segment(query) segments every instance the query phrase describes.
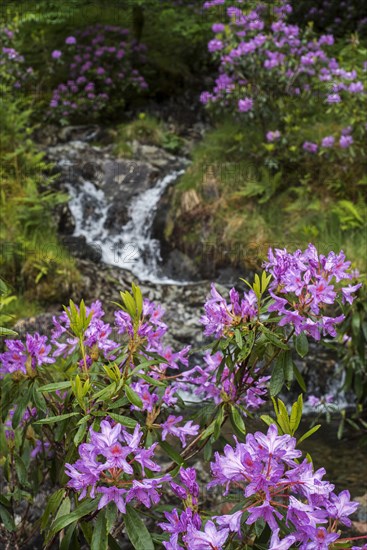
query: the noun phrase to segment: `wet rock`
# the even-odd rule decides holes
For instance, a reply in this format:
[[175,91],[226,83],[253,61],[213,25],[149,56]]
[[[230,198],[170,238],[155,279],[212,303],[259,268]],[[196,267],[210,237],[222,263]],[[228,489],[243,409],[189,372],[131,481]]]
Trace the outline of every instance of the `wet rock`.
[[102,257],[102,251],[100,247],[96,245],[89,244],[84,236],[78,236],[69,235],[65,236],[61,236],[61,241],[64,246],[71,255],[78,258],[90,260],[95,263],[99,263]]
[[57,209],[55,213],[58,218],[57,225],[59,233],[65,235],[72,235],[75,230],[75,221],[69,208],[68,204],[63,204]]
[[184,253],[176,249],[169,253],[168,259],[164,267],[164,270],[167,276],[168,277],[180,281],[194,281],[199,279],[199,274],[198,269],[194,262]]

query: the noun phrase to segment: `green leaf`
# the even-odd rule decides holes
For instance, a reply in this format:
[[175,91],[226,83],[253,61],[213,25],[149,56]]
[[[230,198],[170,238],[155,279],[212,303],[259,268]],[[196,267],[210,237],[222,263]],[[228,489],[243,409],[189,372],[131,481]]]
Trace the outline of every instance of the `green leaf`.
[[17,400],[17,407],[14,413],[12,420],[12,428],[15,429],[19,426],[21,420],[28,405],[30,396],[29,397],[30,390],[27,388],[26,392],[23,395],[19,401],[18,402],[19,397]]
[[16,530],[16,528],[13,517],[12,516],[6,508],[1,504],[0,505],[0,516],[3,523],[5,527],[8,531],[12,532]]
[[270,395],[274,397],[280,392],[283,386],[285,380],[284,376],[283,357],[281,353],[277,359],[272,372],[271,377],[269,389],[270,389]]
[[61,503],[60,508],[59,508],[55,517],[55,521],[57,521],[57,519],[65,516],[69,514],[71,509],[71,501],[69,497],[67,495]]
[[0,504],[1,504],[6,507],[11,507],[11,503],[4,495],[0,494]]
[[279,425],[285,434],[290,434],[291,432],[290,424],[289,419],[288,413],[285,405],[282,400],[278,399],[278,405],[279,413],[277,416],[277,421]]
[[126,505],[125,526],[127,534],[135,550],[154,550],[154,545],[151,536],[144,523],[141,519],[139,515],[130,505]]
[[178,452],[169,444],[165,441],[160,441],[160,446],[174,462],[179,465],[185,466],[185,462],[184,460]]
[[117,386],[116,382],[112,382],[111,384],[99,391],[93,395],[93,400],[95,400],[98,402],[110,399],[110,398],[116,394],[117,390]]
[[290,350],[288,350],[284,352],[283,358],[283,362],[284,376],[288,390],[293,379],[294,373],[292,355]]
[[37,389],[38,392],[51,392],[59,390],[63,390],[71,387],[71,382],[69,381],[61,381],[63,382],[58,382],[52,383],[42,386]]
[[97,519],[94,526],[93,534],[91,544],[91,550],[108,550],[108,536],[106,514],[106,510],[104,509],[98,513]]
[[127,427],[130,428],[135,428],[137,422],[135,419],[131,418],[121,415],[115,413],[109,412],[108,415],[114,420],[122,425]]
[[265,292],[272,277],[272,275],[266,275],[266,271],[264,271],[262,272],[261,281],[261,288],[263,294]]
[[80,444],[84,437],[87,430],[87,423],[84,423],[80,425],[73,439],[74,444],[76,447]]
[[18,333],[8,328],[2,327],[0,327],[0,337],[7,336],[17,336],[18,334]]
[[143,407],[143,403],[141,399],[137,393],[129,386],[125,384],[124,388],[126,393],[126,396],[130,402],[131,403],[140,409]]
[[305,333],[301,332],[299,335],[294,337],[295,343],[295,348],[298,354],[301,358],[305,357],[307,354],[309,349],[309,345],[307,337]]
[[151,377],[147,375],[142,373],[138,373],[137,376],[143,379],[150,384],[157,387],[161,386],[165,387],[167,384],[159,380],[152,378]]
[[238,347],[238,348],[242,349],[243,345],[243,341],[241,333],[239,329],[236,329],[235,332],[235,337],[236,343]]
[[242,416],[238,410],[235,406],[231,406],[230,414],[232,423],[235,428],[243,435],[247,434],[246,433],[246,427]]
[[114,502],[109,502],[109,504],[105,508],[106,512],[106,516],[107,532],[108,534],[112,530],[116,520],[118,512],[118,510]]
[[282,341],[282,339],[273,332],[267,329],[265,330],[263,326],[263,333],[266,339],[272,343],[275,346],[279,348],[284,350],[288,350],[289,346],[287,344]]
[[253,331],[249,333],[248,333],[243,344],[242,349],[238,357],[238,361],[244,361],[250,354],[252,350],[255,339],[255,332]]
[[79,524],[83,533],[84,537],[89,545],[91,544],[93,533],[93,527],[94,527],[92,522],[85,521],[81,521]]
[[315,433],[321,426],[322,425],[317,425],[315,426],[309,430],[298,439],[298,444],[300,443]]
[[42,532],[44,530],[50,518],[51,514],[54,514],[60,505],[60,504],[66,493],[65,489],[59,489],[54,492],[48,500],[46,507],[42,516],[40,526]]
[[207,463],[208,462],[212,460],[213,453],[212,444],[208,441],[205,446],[204,449],[203,453],[204,459]]
[[55,521],[52,525],[50,530],[45,540],[46,544],[53,539],[53,538],[58,532],[66,527],[72,523],[89,514],[95,510],[98,505],[99,499],[87,499],[72,512],[66,515],[59,517]]
[[143,298],[142,293],[140,287],[132,283],[132,289],[136,304],[138,317],[141,317],[143,310]]
[[33,389],[32,396],[33,394],[33,400],[35,405],[38,410],[43,412],[44,413],[48,412],[47,411],[47,405],[45,399],[42,394],[39,390],[38,388],[38,384],[36,381],[33,387]]
[[60,550],[70,550],[71,548],[75,549],[72,547],[71,542],[75,529],[77,525],[76,521],[67,527],[67,528],[64,535],[60,545]]
[[58,416],[49,417],[47,418],[36,421],[36,422],[33,423],[37,425],[44,424],[49,424],[62,421],[68,418],[75,416],[79,416],[81,414],[78,412],[72,412],[74,413],[69,413]]
[[15,467],[18,479],[21,485],[25,487],[29,487],[30,485],[28,480],[28,476],[26,467],[23,461],[20,456],[16,455],[15,456]]
[[201,435],[200,440],[202,440],[208,437],[213,433],[215,425],[215,420],[213,420],[209,425],[208,427],[204,429]]
[[224,410],[223,406],[221,406],[217,415],[214,421],[214,424],[213,435],[211,439],[212,441],[213,442],[218,439],[218,438],[220,434],[221,428],[224,418]]
[[260,417],[262,421],[266,423],[269,426],[273,424],[275,424],[275,420],[271,417],[268,415],[261,415]]
[[306,384],[302,375],[295,363],[293,361],[293,369],[294,375],[296,379],[298,384],[303,392],[305,392],[307,391]]
[[302,393],[298,398],[297,402],[295,402],[292,406],[290,418],[290,426],[292,435],[294,434],[299,426],[302,417],[303,407],[303,400]]

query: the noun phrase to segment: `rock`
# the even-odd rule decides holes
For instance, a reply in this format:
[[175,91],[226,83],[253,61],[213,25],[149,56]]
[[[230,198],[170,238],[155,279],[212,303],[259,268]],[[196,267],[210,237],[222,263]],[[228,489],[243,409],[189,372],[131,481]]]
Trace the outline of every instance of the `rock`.
[[163,169],[175,163],[176,157],[168,153],[163,149],[159,147],[152,145],[145,145],[139,144],[137,147],[135,144],[135,155],[145,160],[154,166],[160,169]]
[[90,260],[95,263],[100,263],[102,256],[102,251],[99,245],[93,245],[89,244],[84,236],[78,236],[68,235],[66,236],[61,236],[61,241],[64,246],[71,255],[78,258]]
[[63,235],[72,235],[75,230],[75,221],[69,208],[68,204],[62,204],[56,211],[56,216],[58,216],[58,220],[57,224],[59,233]]
[[230,266],[218,270],[218,273],[216,277],[216,281],[223,284],[237,286],[240,282],[243,288],[243,282],[239,281],[240,277],[244,277],[244,275],[241,271]]
[[37,316],[24,319],[18,320],[14,326],[14,330],[18,333],[18,338],[24,339],[27,333],[33,334],[37,332],[42,335],[43,334],[49,335],[53,327],[53,321],[52,323],[53,313],[44,313]]
[[366,531],[367,519],[367,492],[362,495],[363,496],[357,497],[354,500],[358,501],[360,505],[356,513],[359,522],[362,522],[364,526],[364,530]]
[[58,133],[58,137],[60,141],[64,142],[68,142],[76,140],[89,141],[96,138],[101,129],[98,125],[77,125],[75,126],[66,126],[60,129]]
[[199,279],[199,275],[198,270],[196,266],[192,260],[185,254],[177,249],[171,251],[168,257],[168,259],[164,267],[164,271],[167,277],[180,281],[193,281]]

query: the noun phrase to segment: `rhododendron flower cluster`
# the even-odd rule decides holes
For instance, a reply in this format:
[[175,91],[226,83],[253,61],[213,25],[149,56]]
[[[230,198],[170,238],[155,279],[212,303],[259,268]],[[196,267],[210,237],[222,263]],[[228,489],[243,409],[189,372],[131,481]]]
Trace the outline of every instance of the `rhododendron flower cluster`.
[[11,90],[18,90],[23,88],[29,82],[33,75],[33,71],[32,67],[25,67],[25,61],[24,56],[19,53],[14,46],[16,35],[16,31],[6,27],[2,27],[0,30],[0,66],[2,85],[8,85]]
[[36,333],[33,335],[27,334],[25,344],[20,340],[4,340],[8,350],[1,354],[0,355],[1,362],[0,367],[0,377],[3,377],[7,373],[13,373],[18,371],[26,375],[27,371],[27,367],[32,371],[38,366],[39,366],[56,362],[54,358],[50,357],[51,347],[47,342],[47,337]]
[[69,60],[68,69],[68,81],[59,84],[54,91],[50,104],[50,117],[59,119],[61,117],[65,119],[78,115],[98,113],[107,110],[113,98],[121,100],[121,96],[129,89],[144,90],[147,85],[136,64],[144,61],[145,46],[130,39],[128,30],[117,26],[96,24],[81,31],[75,32],[75,36],[70,36],[65,39],[66,51],[55,50],[52,54],[52,58],[65,63]]
[[[236,114],[241,113],[256,124],[259,132],[263,133],[264,151],[288,158],[316,155],[322,157],[326,148],[333,148],[337,157],[351,158],[349,149],[353,143],[353,138],[340,136],[335,128],[347,118],[346,107],[350,113],[363,110],[367,92],[364,80],[363,67],[358,58],[352,68],[343,66],[329,53],[335,38],[329,34],[316,35],[311,28],[289,23],[292,7],[286,0],[252,3],[224,0],[205,2],[204,8],[209,9],[220,5],[218,12],[219,21],[211,27],[216,36],[208,44],[208,49],[219,64],[218,71],[212,90],[201,92],[201,102],[205,105]],[[313,139],[302,139],[302,125],[310,114],[313,104],[315,109],[333,113],[333,121],[338,123],[331,129],[336,135],[320,137],[320,144]],[[362,118],[355,119],[355,147],[362,148],[365,141],[365,129]],[[269,126],[275,124],[278,128],[272,132]],[[256,149],[256,159],[259,153]]]
[[204,305],[205,314],[200,320],[205,327],[204,334],[207,336],[213,335],[217,338],[228,335],[233,331],[235,327],[245,321],[249,321],[257,316],[258,312],[257,305],[257,300],[253,291],[246,293],[241,297],[237,291],[233,288],[230,292],[230,304],[227,304],[226,300],[222,297],[216,289],[214,284],[212,284],[211,291],[211,297]]
[[[238,112],[251,111],[256,102],[262,107],[266,97],[261,91],[268,89],[274,94],[282,94],[286,93],[298,95],[303,91],[309,91],[314,76],[321,82],[333,81],[333,88],[326,99],[330,103],[341,101],[340,93],[346,94],[351,93],[356,94],[365,92],[363,83],[358,80],[357,71],[347,71],[340,67],[336,60],[328,55],[325,48],[334,44],[333,35],[323,35],[318,39],[308,30],[304,31],[296,25],[287,23],[287,18],[292,11],[291,6],[284,1],[272,10],[271,18],[268,13],[269,5],[260,2],[254,9],[248,10],[245,5],[236,7],[224,2],[206,2],[203,8],[210,8],[221,3],[225,5],[228,25],[218,24],[212,26],[217,38],[210,41],[208,47],[210,52],[216,52],[220,62],[219,74],[212,92],[204,92],[201,99],[205,103],[221,103],[224,107],[236,99]],[[252,81],[260,71],[259,67],[263,68],[264,90],[260,89],[262,82]],[[270,89],[268,84],[270,74],[272,79]],[[251,89],[254,95],[250,97]]]
[[[296,439],[288,435],[279,435],[276,425],[271,425],[266,435],[259,432],[247,435],[245,443],[236,442],[235,448],[226,444],[223,454],[215,453],[215,461],[210,464],[214,478],[208,486],[224,485],[226,495],[232,486],[242,488],[244,497],[250,499],[241,511],[233,515],[233,521],[229,520],[217,522],[235,532],[239,532],[241,516],[245,514],[245,524],[250,525],[260,519],[269,525],[273,533],[271,548],[289,548],[296,542],[301,549],[328,549],[330,543],[339,539],[338,525],[351,526],[349,516],[354,513],[359,504],[350,500],[350,493],[345,490],[338,495],[334,493],[334,485],[322,479],[326,471],[322,468],[314,471],[312,464],[306,460],[299,462],[302,453],[295,448]],[[279,524],[284,518],[292,534],[280,542],[278,538]]]
[[351,304],[355,297],[355,293],[362,285],[361,283],[344,286],[337,284],[344,280],[350,280],[354,278],[354,274],[350,270],[350,262],[346,260],[343,251],[338,254],[331,252],[326,256],[319,254],[311,243],[304,252],[298,250],[293,254],[288,253],[286,249],[269,250],[269,261],[265,264],[265,268],[274,278],[269,288],[269,292],[274,301],[269,307],[269,311],[275,311],[282,317],[279,323],[280,326],[293,325],[296,335],[305,332],[318,341],[322,335],[336,336],[335,326],[346,318],[343,314],[335,317],[327,316],[325,310],[340,300]]
[[[153,444],[149,449],[145,449],[142,441],[143,433],[139,424],[137,424],[132,434],[119,424],[112,425],[108,420],[102,420],[99,433],[90,428],[90,443],[85,443],[79,446],[79,459],[73,464],[66,464],[66,473],[71,478],[67,485],[80,493],[79,500],[86,497],[88,493],[92,499],[101,494],[97,509],[103,508],[110,502],[114,502],[121,513],[126,513],[126,503],[135,500],[149,508],[160,501],[160,490],[163,483],[171,479],[171,475],[166,475],[159,478],[146,477],[146,469],[152,472],[159,472],[162,468],[152,460],[157,443]],[[138,479],[134,469],[137,465],[141,473]]]
[[[87,350],[86,362],[89,367],[92,362],[92,357],[112,357],[111,352],[117,348],[119,344],[109,338],[113,328],[108,324],[104,323],[102,319],[105,314],[101,302],[98,300],[90,305],[92,306],[86,308],[86,314],[92,316],[88,327],[85,332],[83,343]],[[53,354],[54,357],[62,356],[66,357],[74,353],[79,344],[79,339],[72,334],[70,327],[70,319],[65,311],[61,315],[53,317],[54,328],[52,331],[51,342],[55,347]]]
[[217,404],[227,401],[235,403],[243,404],[246,409],[254,411],[265,403],[265,398],[268,392],[267,383],[271,376],[257,376],[258,368],[251,375],[248,371],[242,379],[241,392],[236,383],[236,376],[240,367],[237,365],[230,371],[227,366],[224,367],[219,380],[217,378],[218,369],[223,360],[223,354],[217,351],[213,356],[208,350],[203,357],[204,362],[203,366],[198,365],[193,369],[184,375],[182,379],[187,381],[194,389],[194,393],[209,402],[213,401]]

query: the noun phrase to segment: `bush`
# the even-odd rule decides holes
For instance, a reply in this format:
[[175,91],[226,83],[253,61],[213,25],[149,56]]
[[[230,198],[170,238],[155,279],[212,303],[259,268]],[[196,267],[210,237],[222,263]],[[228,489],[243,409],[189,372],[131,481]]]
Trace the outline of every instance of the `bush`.
[[51,53],[55,63],[68,63],[67,81],[58,85],[53,93],[50,105],[50,118],[66,123],[69,119],[74,119],[113,114],[115,110],[123,108],[124,102],[134,91],[146,89],[147,85],[137,68],[144,58],[141,53],[145,51],[144,46],[133,41],[129,37],[129,30],[111,25],[97,25],[75,32],[75,36],[70,36],[65,39],[66,47],[64,51],[55,50]]
[[[132,284],[132,292],[122,292],[113,326],[105,322],[102,304],[98,301],[88,307],[71,303],[55,321],[50,341],[37,333],[20,340],[7,340],[5,353],[1,354],[2,404],[1,458],[7,486],[0,503],[0,511],[8,539],[22,543],[25,529],[16,531],[15,516],[21,509],[21,523],[26,526],[28,509],[20,507],[24,498],[32,502],[45,482],[55,490],[49,499],[40,522],[46,545],[59,539],[61,549],[83,543],[100,550],[117,545],[122,518],[127,536],[136,550],[154,549],[154,542],[167,548],[236,548],[262,544],[274,550],[284,547],[314,548],[321,540],[325,549],[336,541],[351,549],[354,539],[341,534],[339,526],[351,526],[349,516],[358,508],[346,490],[337,496],[331,484],[323,479],[324,469],[314,471],[311,460],[297,446],[319,428],[298,434],[303,406],[302,394],[288,413],[283,401],[275,398],[285,385],[288,389],[294,379],[305,392],[305,384],[293,358],[295,354],[303,358],[308,353],[308,340],[334,336],[360,286],[343,253],[322,255],[311,245],[290,255],[286,250],[270,250],[264,273],[241,295],[233,288],[227,301],[213,285],[201,319],[205,335],[215,338],[200,365],[188,368],[189,346],[176,353],[162,341],[167,330],[161,307],[144,299],[139,288]],[[211,467],[212,480],[207,487],[218,486],[236,504],[229,514],[203,511],[197,473],[186,462],[202,450]],[[267,433],[246,434],[247,418],[257,413],[270,396],[274,400],[275,417],[260,416],[269,427]],[[234,447],[228,444],[212,458],[212,444],[222,444],[227,419],[237,437]],[[190,418],[181,391],[199,395],[201,406]],[[159,447],[173,461],[164,468],[158,461]],[[149,531],[144,521],[145,508],[149,509]]]

